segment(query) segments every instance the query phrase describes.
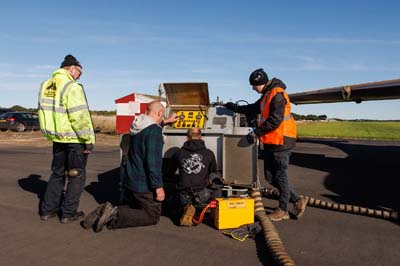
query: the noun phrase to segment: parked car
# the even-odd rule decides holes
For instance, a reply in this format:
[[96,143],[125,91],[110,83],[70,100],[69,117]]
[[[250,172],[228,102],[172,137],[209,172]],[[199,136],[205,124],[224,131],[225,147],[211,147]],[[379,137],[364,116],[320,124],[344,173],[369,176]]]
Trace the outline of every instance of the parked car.
[[9,112],[0,115],[0,129],[1,131],[12,130],[20,132],[22,132],[26,130],[36,130],[40,129],[38,115],[34,113],[30,112]]
[[13,112],[13,110],[12,109],[4,108],[0,108],[0,115],[8,112]]

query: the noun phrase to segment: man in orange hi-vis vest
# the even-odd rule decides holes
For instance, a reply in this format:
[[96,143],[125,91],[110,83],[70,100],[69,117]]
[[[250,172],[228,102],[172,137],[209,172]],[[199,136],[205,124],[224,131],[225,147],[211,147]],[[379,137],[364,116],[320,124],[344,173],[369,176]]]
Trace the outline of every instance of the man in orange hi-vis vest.
[[249,78],[252,89],[261,94],[260,99],[254,103],[240,106],[231,102],[226,103],[225,107],[238,113],[243,113],[247,115],[254,115],[261,114],[261,117],[256,126],[249,134],[247,138],[249,142],[253,142],[256,137],[263,143],[264,149],[264,167],[265,177],[268,182],[279,190],[279,207],[272,213],[268,215],[272,221],[279,221],[289,219],[288,206],[289,202],[293,203],[296,216],[299,218],[304,212],[307,203],[305,198],[299,196],[290,188],[288,178],[288,168],[291,151],[295,146],[296,142],[296,125],[291,113],[290,99],[285,91],[286,85],[280,80],[276,78],[269,80],[266,72],[261,68],[252,72]]

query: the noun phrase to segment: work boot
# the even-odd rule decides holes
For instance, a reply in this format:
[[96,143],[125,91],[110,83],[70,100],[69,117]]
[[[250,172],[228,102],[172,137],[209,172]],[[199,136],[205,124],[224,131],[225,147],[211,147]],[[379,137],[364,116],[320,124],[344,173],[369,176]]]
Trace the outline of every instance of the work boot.
[[61,223],[66,224],[80,219],[84,217],[85,215],[83,211],[78,211],[71,217],[62,217],[60,220]]
[[273,213],[269,214],[268,215],[271,221],[277,221],[286,220],[290,218],[289,214],[288,212],[283,210],[279,208],[277,208]]
[[298,220],[301,216],[302,216],[306,208],[308,202],[308,198],[303,196],[300,196],[298,200],[294,203],[294,206],[295,214]]
[[87,215],[81,223],[82,227],[87,230],[91,228],[95,222],[100,216],[104,210],[104,209],[106,205],[104,202],[103,204],[101,204],[93,211]]
[[48,221],[48,220],[57,216],[57,215],[56,211],[55,213],[43,214],[40,216],[40,219],[44,221]]
[[97,223],[94,229],[95,232],[101,232],[103,228],[103,226],[112,221],[117,219],[117,207],[108,202],[106,202],[102,212],[97,221]]
[[191,204],[189,204],[184,207],[184,209],[183,214],[180,220],[180,225],[183,226],[187,226],[189,227],[193,225],[193,220],[192,222],[193,216],[194,216],[196,211],[195,207]]

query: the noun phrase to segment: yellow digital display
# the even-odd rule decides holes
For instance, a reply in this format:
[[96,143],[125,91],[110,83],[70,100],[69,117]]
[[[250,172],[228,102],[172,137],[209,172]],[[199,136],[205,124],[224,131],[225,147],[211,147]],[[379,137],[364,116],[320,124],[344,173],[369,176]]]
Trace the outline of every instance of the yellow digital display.
[[194,127],[199,128],[204,128],[205,118],[204,114],[201,111],[197,110],[191,110],[187,111],[174,111],[178,114],[178,119],[173,125],[174,128],[190,128]]

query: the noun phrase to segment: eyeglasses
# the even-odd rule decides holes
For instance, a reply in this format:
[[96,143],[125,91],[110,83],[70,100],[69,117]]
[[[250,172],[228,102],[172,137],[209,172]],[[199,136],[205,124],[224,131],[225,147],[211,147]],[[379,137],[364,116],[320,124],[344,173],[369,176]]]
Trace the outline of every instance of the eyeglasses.
[[75,69],[79,72],[79,76],[81,76],[83,72],[82,69],[76,66],[75,65]]

